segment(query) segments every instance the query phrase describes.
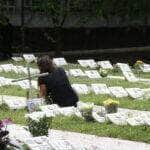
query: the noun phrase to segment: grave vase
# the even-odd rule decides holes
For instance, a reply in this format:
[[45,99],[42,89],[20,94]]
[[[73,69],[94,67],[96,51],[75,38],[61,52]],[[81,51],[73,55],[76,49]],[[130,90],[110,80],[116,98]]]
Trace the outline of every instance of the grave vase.
[[87,110],[86,108],[86,110],[82,110],[81,113],[85,120],[88,121],[93,121],[94,120],[92,114],[92,109]]
[[117,113],[118,109],[118,105],[106,105],[105,108],[106,113]]

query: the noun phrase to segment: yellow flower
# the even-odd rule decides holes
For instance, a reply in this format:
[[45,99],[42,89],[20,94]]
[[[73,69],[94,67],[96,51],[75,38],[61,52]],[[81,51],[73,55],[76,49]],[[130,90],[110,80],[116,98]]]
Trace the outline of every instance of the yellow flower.
[[119,105],[119,101],[110,99],[108,99],[103,102],[104,106],[113,105]]
[[138,60],[137,59],[136,64],[143,64],[143,61],[142,60]]

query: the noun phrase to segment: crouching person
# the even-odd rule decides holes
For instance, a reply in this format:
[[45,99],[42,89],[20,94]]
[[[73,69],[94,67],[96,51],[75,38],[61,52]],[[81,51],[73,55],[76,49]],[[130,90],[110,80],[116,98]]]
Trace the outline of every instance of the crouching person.
[[59,67],[56,67],[53,63],[52,59],[48,56],[46,55],[39,58],[38,57],[37,63],[40,73],[44,73],[48,72],[50,74],[44,77],[39,77],[38,79],[39,91],[39,95],[40,97],[44,97],[47,101],[47,103],[52,104],[52,103],[57,104],[62,107],[69,106],[76,106],[78,101],[78,97],[76,93],[71,86],[71,85],[64,69]]

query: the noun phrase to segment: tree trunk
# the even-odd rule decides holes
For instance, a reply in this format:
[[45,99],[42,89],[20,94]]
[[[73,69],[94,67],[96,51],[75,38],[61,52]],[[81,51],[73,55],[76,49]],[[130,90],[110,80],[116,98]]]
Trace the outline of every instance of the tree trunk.
[[62,55],[63,41],[63,37],[62,33],[63,35],[62,28],[60,27],[57,28],[53,30],[55,30],[54,33],[56,43],[55,44],[55,56],[57,57],[61,57]]

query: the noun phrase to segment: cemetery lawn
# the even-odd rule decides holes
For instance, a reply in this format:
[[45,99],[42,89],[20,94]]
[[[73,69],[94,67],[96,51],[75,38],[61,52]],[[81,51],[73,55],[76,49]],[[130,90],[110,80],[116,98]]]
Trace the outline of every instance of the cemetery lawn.
[[[124,126],[118,126],[109,122],[103,123],[102,124],[95,122],[87,122],[80,118],[74,116],[70,117],[59,116],[53,119],[52,129],[56,129],[79,132],[83,133],[92,134],[100,136],[112,137],[117,138],[132,140],[145,142],[150,143],[150,127],[146,126],[142,126],[132,127],[128,125]],[[99,79],[90,79],[86,77],[74,78],[76,77],[70,77],[70,82],[73,83],[83,83],[89,85],[93,83],[104,83],[108,85],[106,86],[121,86],[125,88],[129,87],[150,88],[150,83],[131,83],[127,81],[123,80],[114,80],[105,78]],[[11,118],[14,123],[21,124],[25,125],[26,123],[25,117],[24,117],[27,112],[27,110],[26,109],[22,110],[9,110],[5,105],[1,105],[3,106],[0,106],[0,119],[9,118]],[[120,103],[119,107],[133,109],[150,111],[150,100],[132,100],[134,99],[127,97],[129,98],[122,98],[118,99]],[[22,89],[18,86],[3,86],[5,87],[0,87],[0,94],[2,95],[23,96],[25,97],[27,91]],[[91,94],[84,95],[80,95],[80,100],[86,102],[94,102],[94,104],[99,105],[103,105],[103,101],[109,98],[110,98],[110,96],[104,95],[96,95],[93,93],[89,93]],[[0,75],[2,77],[13,78],[17,78],[25,76],[26,75],[19,75],[13,72],[9,73],[1,72]],[[65,69],[68,70],[71,68],[80,68],[84,70],[88,69],[84,69],[78,65],[69,64]],[[150,80],[150,73],[140,73],[141,78],[149,78]],[[21,65],[25,66],[24,62],[19,63],[15,63],[11,61],[6,61],[8,62],[1,62],[4,63],[12,63],[15,65]],[[110,75],[123,75],[119,72],[110,72]],[[34,90],[34,91],[34,96],[38,95],[36,90]],[[36,67],[36,65],[32,63],[32,67]],[[139,76],[138,72],[136,75]],[[117,98],[112,98],[115,99]]]

